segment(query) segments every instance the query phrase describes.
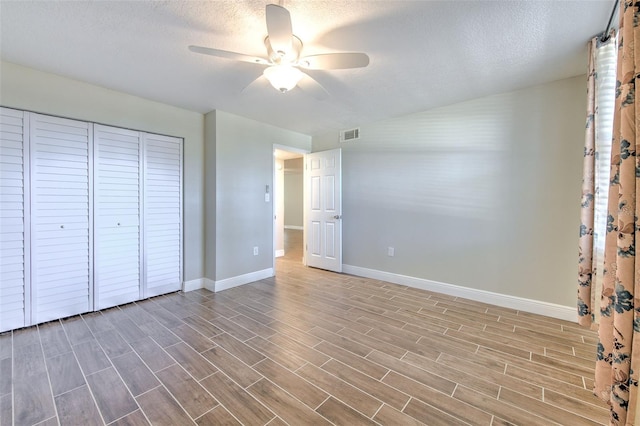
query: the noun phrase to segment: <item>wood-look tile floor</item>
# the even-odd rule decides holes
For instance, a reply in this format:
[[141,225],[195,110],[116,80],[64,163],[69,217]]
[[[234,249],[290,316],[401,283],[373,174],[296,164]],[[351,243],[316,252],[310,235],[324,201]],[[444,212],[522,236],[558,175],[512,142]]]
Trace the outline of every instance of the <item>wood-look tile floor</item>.
[[[608,423],[607,407],[591,394],[596,335],[576,324],[382,282],[301,267],[299,249],[293,249],[277,261],[277,277],[216,293],[204,290],[167,295],[98,312],[0,334],[0,425],[219,425],[302,425],[306,424],[471,425],[591,425]],[[290,245],[300,236],[288,230]]]

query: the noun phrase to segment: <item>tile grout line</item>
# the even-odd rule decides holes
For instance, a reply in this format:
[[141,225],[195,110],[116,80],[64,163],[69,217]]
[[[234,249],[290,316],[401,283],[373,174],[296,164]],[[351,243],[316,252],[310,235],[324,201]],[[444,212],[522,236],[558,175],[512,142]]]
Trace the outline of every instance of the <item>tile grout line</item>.
[[[78,345],[86,341],[78,342],[77,344],[73,344],[70,339],[66,328],[61,319],[60,321],[61,328],[65,334],[66,337],[79,369],[83,377],[86,386],[88,391],[91,396],[95,406],[96,410],[102,419],[103,424],[107,424],[101,411],[98,404],[94,394],[87,380],[87,375],[81,365],[77,357],[76,352],[74,348]],[[82,322],[87,328],[91,334],[91,335],[98,346],[103,353],[106,359],[112,364],[110,358],[104,352],[104,350],[100,344],[97,340],[94,332],[88,325],[81,314],[79,317]],[[93,372],[88,376],[105,370],[110,367],[108,367],[107,368]],[[110,325],[112,323],[109,321]]]
[[[49,389],[51,393],[51,397],[53,405],[55,415],[59,422],[59,415],[57,406],[51,381],[49,370],[47,363],[47,359],[45,355],[40,332],[40,324],[36,325],[38,340],[42,353],[44,366],[47,374],[47,378],[49,385]],[[75,358],[75,353],[72,346],[67,333],[63,326],[62,322],[59,319],[58,321],[62,330],[66,337],[72,352]],[[78,363],[78,365],[81,371],[86,384],[86,378]],[[105,423],[102,417],[101,413],[99,413],[104,424]],[[87,390],[89,387],[87,383]],[[96,409],[98,408],[96,404]],[[77,357],[76,360],[77,363]],[[95,399],[94,402],[95,405]]]
[[[500,374],[500,369],[502,374],[506,376],[511,366],[514,365],[518,368],[523,368],[525,371],[531,369],[537,365],[541,365],[563,373],[572,374],[568,367],[561,363],[565,361],[569,362],[571,356],[576,357],[576,354],[581,352],[591,344],[585,341],[590,340],[585,337],[589,335],[585,334],[584,336],[580,336],[580,341],[586,346],[583,348],[572,344],[566,345],[571,348],[569,353],[555,351],[555,344],[550,347],[545,344],[541,344],[542,350],[541,354],[537,351],[532,351],[530,350],[526,351],[528,357],[518,357],[507,352],[502,351],[503,346],[493,343],[490,345],[496,348],[496,350],[484,345],[489,343],[489,341],[496,342],[491,340],[490,336],[485,336],[487,341],[480,344],[476,344],[473,346],[473,350],[465,351],[465,353],[460,355],[465,361],[470,354],[482,354],[482,358],[477,362],[482,366],[487,361],[492,359],[492,357],[498,362],[503,365],[503,368],[493,370],[496,374]],[[410,354],[418,354],[412,350],[410,351],[399,346],[394,343],[387,343],[386,341],[377,339],[367,333],[372,332],[375,330],[379,330],[385,332],[384,329],[379,329],[376,327],[367,327],[367,331],[363,333],[364,328],[360,325],[364,325],[366,328],[366,324],[361,324],[355,320],[344,318],[345,324],[353,324],[353,328],[349,325],[341,325],[338,331],[327,330],[334,335],[339,336],[354,342],[354,343],[358,343],[369,349],[369,352],[364,356],[359,355],[339,345],[335,346],[343,350],[351,356],[355,356],[354,361],[359,358],[371,362],[384,370],[384,373],[380,379],[372,377],[355,367],[350,365],[350,363],[345,363],[351,368],[355,368],[360,373],[367,377],[384,384],[395,391],[405,394],[406,388],[404,392],[401,386],[390,386],[383,381],[390,376],[388,375],[393,371],[406,379],[417,383],[424,384],[400,373],[396,372],[394,368],[388,368],[383,365],[373,361],[372,362],[370,357],[378,349],[372,346],[372,342],[379,341],[390,345],[389,348],[394,348],[403,349],[404,353],[400,358],[400,360],[412,367],[422,370],[421,366],[408,361],[406,357]],[[302,308],[319,306],[323,313],[317,318],[309,319],[311,322],[321,318],[325,315],[328,315],[327,305],[323,301],[316,305],[316,304],[310,301],[310,304],[304,305],[299,304],[296,300],[289,299],[288,294],[294,294],[299,289],[308,288],[311,295],[322,281],[315,278],[323,276],[320,274],[315,274],[313,279],[317,282],[305,284],[309,287],[303,287],[305,285],[302,280],[297,280],[295,287],[292,287],[292,293],[284,293],[285,301],[286,302],[292,301],[292,308],[288,309],[286,304],[282,307],[265,310],[265,314],[256,310],[256,314],[265,315],[272,318],[277,318],[281,313],[288,314],[292,312],[297,312],[297,309]],[[288,370],[298,377],[314,386],[313,382],[309,381],[300,375],[302,367],[314,365],[314,367],[319,368],[341,381],[351,386],[364,392],[376,400],[382,402],[377,408],[375,412],[369,419],[373,419],[387,403],[385,402],[386,398],[380,400],[376,397],[368,393],[368,391],[343,380],[324,369],[327,368],[327,364],[332,361],[342,363],[342,361],[336,359],[332,356],[320,351],[318,352],[328,357],[328,360],[324,361],[318,366],[308,361],[304,355],[300,358],[306,362],[300,366],[295,368],[295,370]],[[374,291],[368,295],[366,299],[371,299],[376,296],[379,296],[386,293],[388,297],[394,297],[401,298],[400,291],[401,290],[405,292],[404,297],[411,297],[411,293],[408,288],[404,288],[399,289],[391,284],[386,284],[383,286],[376,286]],[[285,332],[275,331],[276,334],[274,334],[264,339],[277,347],[284,350],[284,346],[271,342],[270,338],[278,335],[296,342],[307,348],[317,350],[317,346],[323,343],[334,344],[330,342],[327,342],[323,339],[319,339],[319,343],[311,344],[316,340],[298,340],[295,333],[292,335]],[[183,314],[175,318],[180,321],[180,324],[185,324],[197,333],[202,334],[201,332],[197,330],[191,325],[185,322],[181,317],[186,313],[188,309],[195,309],[198,305],[202,306],[202,303],[206,303],[208,301],[215,300],[212,293],[212,297],[196,300],[197,298],[186,297],[182,293],[180,297],[184,297],[184,306],[180,309],[184,309]],[[271,361],[284,368],[281,364],[273,360],[270,355],[266,355],[263,351],[252,346],[246,342],[256,338],[264,338],[260,335],[262,334],[259,329],[255,329],[261,333],[259,335],[250,329],[246,329],[242,325],[236,324],[247,331],[246,337],[250,335],[253,336],[244,340],[243,340],[232,335],[225,330],[223,332],[235,338],[239,341],[261,354]],[[502,399],[508,389],[511,391],[528,398],[537,399],[522,393],[515,389],[501,384],[502,380],[491,380],[491,382],[497,381],[498,389],[498,394],[496,399],[500,399],[501,403],[506,407],[513,407],[517,408],[517,406]],[[358,281],[354,281],[349,287],[359,292],[359,293],[352,296],[344,296],[339,299],[341,303],[348,304],[348,299],[352,297],[357,301],[365,300],[364,298],[360,293],[366,284],[366,280],[361,283]],[[557,404],[552,401],[547,401],[549,396],[549,389],[545,386],[540,385],[542,390],[542,403],[549,407],[553,406],[557,409],[567,413],[567,415],[574,413],[566,410],[562,404]],[[236,301],[242,304],[243,300],[247,298],[247,295],[251,293],[251,287],[249,284],[242,292],[230,293],[234,295],[233,299],[227,296],[218,300],[226,302],[235,302]],[[360,343],[356,340],[351,340],[350,338],[337,334],[338,332],[346,331],[358,333],[358,334],[353,336],[363,335],[375,340],[373,340],[366,344]],[[297,401],[305,405],[300,399],[288,391],[273,382],[268,378],[261,375],[259,375],[261,378],[246,387],[251,387],[261,380],[264,379],[281,389]],[[498,331],[502,329],[507,330],[508,327],[506,325],[498,327],[490,327],[492,322],[488,322],[482,325],[482,331],[489,333],[488,330],[493,334],[494,333],[498,334]],[[443,361],[445,355],[458,356],[458,353],[452,353],[450,349],[444,350],[439,350],[436,359],[428,362],[438,363]],[[266,293],[259,293],[263,295],[260,300],[265,306],[270,307],[276,299],[277,295],[269,295]],[[579,385],[575,385],[577,389],[585,389],[588,384],[585,373],[580,371],[580,374],[577,373],[573,374],[580,377]],[[487,411],[487,409],[481,407],[477,408],[489,414],[489,423],[497,424],[498,420],[498,416],[491,410]],[[167,356],[175,361],[172,355],[167,352],[165,347],[159,344],[155,339],[151,337],[147,331],[143,330],[146,335],[148,335],[151,341],[158,345],[159,348],[167,354]],[[403,407],[401,413],[408,415],[404,411],[407,407],[412,399],[416,399],[419,403],[423,401],[417,398],[416,398],[410,393],[406,394],[408,398]],[[562,342],[562,336],[558,333],[545,330],[544,332],[557,339],[555,341]],[[276,413],[272,413],[276,415],[266,423],[273,424],[278,423],[284,420]],[[391,314],[396,311],[389,309],[391,310],[386,311],[381,314],[373,314],[378,315],[382,315],[388,318],[395,319],[399,318]],[[554,383],[558,382],[558,385],[569,385],[574,386],[572,381],[565,381],[565,379],[554,379]],[[454,386],[450,396],[451,397],[463,386],[453,379]],[[327,392],[328,395],[316,409],[326,402],[330,397],[334,398],[342,403],[344,402],[336,398],[331,392]],[[444,372],[442,373],[436,373],[436,375],[446,380],[452,381],[449,374]],[[414,323],[409,320],[401,322],[403,323],[402,327],[398,327],[399,330],[403,330]],[[461,318],[458,313],[448,307],[444,310],[451,315],[455,315],[455,318]],[[229,317],[222,315],[220,316],[228,319],[233,318],[243,314],[240,312],[236,312],[235,315],[231,315],[231,311],[227,313]],[[302,333],[301,336],[308,335],[311,337],[316,337],[312,334],[308,333],[308,330],[293,328]],[[234,413],[218,401],[221,408],[228,412],[232,417],[236,418]],[[14,361],[15,357],[14,353],[15,347],[12,342],[12,374],[13,375],[14,368]],[[107,357],[111,365],[117,373],[121,381],[122,379],[120,372],[115,367],[110,357]],[[335,288],[339,281],[337,278],[331,281],[329,288]],[[156,374],[163,371],[169,367],[165,367],[157,371],[151,371],[152,375],[157,379],[158,377]],[[463,330],[467,333],[471,332],[471,330],[467,329],[464,324],[460,324],[458,331]],[[163,324],[159,322],[157,318],[154,318],[154,321],[169,332],[173,332]],[[421,335],[415,343],[419,343],[422,339],[423,343],[428,338],[420,333],[419,333],[417,334]],[[234,354],[221,347],[226,352],[246,365],[248,365]],[[253,371],[258,372],[255,368],[261,361],[257,361],[255,364],[247,366]],[[495,312],[492,308],[484,307],[484,314],[487,314]],[[179,342],[184,344],[191,349],[191,345],[187,344],[180,336],[176,336]],[[171,298],[160,296],[161,300],[165,306]],[[441,301],[436,301],[436,303],[441,305],[441,307],[447,305],[448,300],[443,300]],[[519,328],[521,329],[521,325],[513,325],[513,331],[505,331],[511,334]],[[13,391],[14,382],[12,380],[12,388],[11,386],[12,393],[11,397],[12,405],[13,407],[13,399],[16,395]],[[594,403],[585,402],[592,407],[600,409],[602,408],[594,402]],[[551,371],[550,369],[548,373],[540,374],[540,380],[545,380],[545,378]],[[53,391],[50,376],[49,378],[49,385],[50,391],[53,397]],[[128,316],[135,311],[125,312],[121,309],[117,308],[121,312]],[[230,379],[233,383],[238,384],[228,376],[223,371],[219,370],[219,372]],[[166,390],[168,390],[160,380],[160,384],[152,389],[156,389],[161,386]],[[213,342],[215,337],[221,334],[216,334],[210,338],[205,335],[204,336]],[[195,315],[210,323],[210,321],[196,313],[192,314]],[[518,319],[521,321],[527,321],[528,317],[522,316]],[[146,413],[142,411],[139,405],[138,406],[144,417],[149,421]],[[77,357],[74,350],[75,346],[71,344],[71,347],[77,362]],[[274,323],[277,319],[268,323],[268,327],[273,327]],[[80,369],[85,382],[87,377],[82,369]],[[133,351],[137,357],[141,359],[140,355],[134,348]],[[439,411],[441,411],[437,406],[433,406],[427,402],[426,404],[434,408]],[[95,397],[87,384],[87,388],[89,389],[95,404]],[[583,399],[578,399],[576,396],[575,401],[582,403],[584,403]],[[276,283],[267,282],[260,285],[266,284],[276,286]],[[40,339],[41,350],[43,350],[44,341]],[[446,333],[449,328],[444,328],[443,336],[447,336]],[[155,302],[161,309],[166,310],[166,307],[160,305],[156,302]],[[363,309],[363,306],[354,306],[353,309]],[[360,316],[359,319],[369,319],[369,316]],[[148,363],[143,359],[141,360],[148,369]],[[186,410],[178,401],[178,406],[180,406],[182,410],[186,411]],[[203,380],[213,375],[218,373],[214,373],[207,375]],[[100,346],[104,354],[104,349],[101,344],[97,344],[99,348]],[[515,363],[516,359],[517,361],[516,365],[508,361],[512,359]],[[545,359],[540,357],[549,358],[549,363],[546,363]],[[247,308],[254,310],[248,305],[241,305]],[[552,321],[546,321],[547,324],[550,324],[549,328],[551,327]],[[499,320],[503,319],[503,315],[498,315]],[[215,409],[215,406],[205,413],[205,414]],[[459,416],[455,416],[459,421],[463,421]],[[541,320],[536,319],[536,323],[542,323]],[[265,289],[265,287],[257,286],[261,290]],[[196,349],[195,352],[201,355],[205,352],[200,353]],[[435,374],[429,370],[423,370],[432,374]],[[409,318],[409,313],[405,312],[404,314]],[[270,408],[266,407],[269,412],[273,412]],[[349,408],[353,409],[349,404],[345,404]],[[526,409],[526,411],[532,413],[531,409]],[[184,367],[178,362],[177,364],[184,369]],[[57,408],[54,400],[54,409],[58,409]],[[15,415],[15,410],[12,410],[12,414]],[[326,295],[326,290],[321,293]],[[189,377],[194,377],[188,372]],[[393,309],[399,310],[403,308],[395,308]],[[92,329],[90,328],[92,335],[94,334]],[[454,401],[460,401],[456,397]],[[98,410],[98,411],[102,418],[102,413]],[[94,374],[100,372],[98,371],[91,373]],[[196,383],[200,383],[201,381],[196,380]],[[559,327],[563,328],[566,326],[562,325]],[[12,334],[11,340],[13,341],[13,332]],[[254,399],[257,399],[252,395],[250,396]],[[259,400],[257,402],[264,406]],[[567,333],[574,332],[572,331],[567,331]],[[288,290],[288,287],[283,287],[287,290]],[[368,312],[372,312],[366,309],[364,309]],[[40,337],[39,330],[38,331],[38,336]],[[497,366],[500,364],[491,364]],[[438,392],[441,392],[437,389],[434,389]],[[586,418],[580,415],[580,418]],[[193,418],[187,413],[192,420]],[[570,330],[568,326],[566,330]],[[576,336],[575,334],[568,336]],[[170,345],[167,347],[171,347],[174,345]],[[560,364],[556,363],[560,360]],[[361,414],[358,410],[354,410]],[[58,415],[56,410],[56,412],[56,418]],[[229,308],[233,311],[235,309]],[[66,335],[66,328],[65,330],[65,337]],[[46,358],[45,360],[45,367],[46,365]],[[248,319],[255,321],[251,318]],[[316,327],[315,325],[311,330]],[[425,312],[429,312],[426,309]],[[419,324],[423,320],[420,320]],[[580,351],[577,351],[579,347]],[[144,396],[144,393],[140,394]],[[511,394],[507,394],[508,397]],[[220,306],[223,307],[222,303]],[[128,342],[127,340],[127,344],[130,345]],[[522,367],[517,366],[522,365]],[[128,391],[130,391],[127,386]],[[123,417],[126,417],[128,414]],[[121,418],[116,420],[123,419]],[[172,396],[171,392],[169,392]],[[214,400],[218,400],[214,398]],[[48,366],[47,371],[48,373]]]
[[12,376],[11,389],[11,397],[12,419],[11,425],[15,425],[16,410],[15,409],[15,375],[16,377],[15,370],[15,351],[14,336],[14,332],[10,330],[11,336],[11,347],[12,351],[11,356],[12,356],[11,361],[11,372]]

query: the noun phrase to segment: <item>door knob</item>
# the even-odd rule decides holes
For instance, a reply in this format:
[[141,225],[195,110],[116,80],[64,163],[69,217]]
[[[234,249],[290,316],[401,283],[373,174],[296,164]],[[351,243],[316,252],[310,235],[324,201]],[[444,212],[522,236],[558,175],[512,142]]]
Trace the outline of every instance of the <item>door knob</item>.
[[336,219],[341,219],[342,216],[340,215],[334,215],[333,218]]

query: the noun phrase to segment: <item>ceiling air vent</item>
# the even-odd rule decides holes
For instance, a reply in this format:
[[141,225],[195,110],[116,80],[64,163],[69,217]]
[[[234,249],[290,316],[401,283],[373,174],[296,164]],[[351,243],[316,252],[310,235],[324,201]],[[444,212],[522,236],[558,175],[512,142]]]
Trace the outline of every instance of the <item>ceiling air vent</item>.
[[358,140],[360,136],[360,130],[359,128],[355,128],[353,129],[345,130],[340,132],[340,141],[342,142],[346,142],[354,140]]

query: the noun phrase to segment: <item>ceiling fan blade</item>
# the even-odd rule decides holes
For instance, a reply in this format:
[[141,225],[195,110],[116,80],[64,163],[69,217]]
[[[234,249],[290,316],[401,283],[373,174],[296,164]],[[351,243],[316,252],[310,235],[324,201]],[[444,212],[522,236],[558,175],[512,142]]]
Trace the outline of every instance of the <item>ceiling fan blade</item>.
[[266,23],[269,40],[273,51],[283,56],[290,52],[292,45],[292,36],[293,38],[291,19],[289,11],[283,7],[273,4],[268,4],[266,7]]
[[298,62],[299,66],[303,68],[315,70],[345,69],[366,67],[369,63],[369,56],[363,53],[330,53],[328,54],[324,54],[312,55],[301,58]]
[[303,91],[309,94],[318,100],[322,101],[328,98],[329,94],[325,88],[317,81],[307,74],[303,73],[304,74],[303,78],[299,81],[297,86]]
[[239,53],[216,49],[192,45],[188,47],[190,51],[197,53],[218,57],[245,62],[261,64],[265,65],[269,65],[269,61],[267,59],[246,55]]
[[266,78],[261,74],[244,87],[240,92],[242,94],[255,92],[259,89],[264,89],[265,91],[269,89],[270,85]]

